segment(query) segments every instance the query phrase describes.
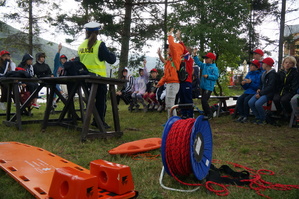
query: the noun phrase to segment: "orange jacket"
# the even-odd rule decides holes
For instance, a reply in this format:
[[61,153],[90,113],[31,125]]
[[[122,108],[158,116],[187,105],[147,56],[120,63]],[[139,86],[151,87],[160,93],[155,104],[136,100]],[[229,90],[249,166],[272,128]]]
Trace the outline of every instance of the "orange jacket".
[[180,69],[181,57],[183,54],[184,49],[182,45],[178,43],[175,43],[174,40],[173,36],[168,36],[168,40],[170,52],[170,58],[168,58],[165,64],[164,69],[164,74],[160,81],[159,80],[158,86],[161,86],[165,84],[166,83],[178,83],[180,82],[178,76],[177,71]]

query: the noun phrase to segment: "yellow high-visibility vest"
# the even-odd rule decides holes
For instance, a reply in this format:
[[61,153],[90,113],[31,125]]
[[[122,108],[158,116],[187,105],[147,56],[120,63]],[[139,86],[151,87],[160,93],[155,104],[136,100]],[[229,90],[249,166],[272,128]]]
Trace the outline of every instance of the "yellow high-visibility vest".
[[105,77],[107,77],[106,70],[106,66],[105,61],[100,61],[98,57],[98,50],[101,43],[98,39],[91,49],[88,49],[88,39],[87,39],[79,46],[78,50],[78,54],[81,62],[85,65],[89,72],[91,72],[99,75]]

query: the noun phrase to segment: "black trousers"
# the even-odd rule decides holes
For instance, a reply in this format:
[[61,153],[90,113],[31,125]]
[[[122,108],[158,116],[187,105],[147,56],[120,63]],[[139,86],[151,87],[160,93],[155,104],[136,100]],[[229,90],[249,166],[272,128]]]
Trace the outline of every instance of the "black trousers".
[[131,103],[132,99],[131,94],[133,93],[129,92],[122,92],[122,94],[120,95],[116,95],[117,101],[118,106],[121,98],[125,103],[127,105]]
[[99,84],[98,87],[96,95],[96,99],[95,106],[103,123],[105,122],[106,109],[107,109],[106,103],[107,99],[106,100],[107,92],[107,85],[105,84]]
[[281,96],[279,95],[281,94],[275,94],[274,98],[273,99],[274,104],[275,102],[275,106],[276,108],[278,113],[281,113],[283,111],[287,111],[285,112],[290,114],[292,113],[292,109],[291,104],[290,102],[292,97],[293,97],[293,95],[289,93],[287,93]]
[[207,90],[203,89],[202,90],[202,94],[201,98],[202,96],[201,101],[203,110],[206,116],[212,117],[212,112],[210,107],[208,101],[211,95],[212,91]]
[[[26,84],[27,91],[31,92],[29,93],[32,94],[38,87],[38,83],[34,82],[26,82],[23,84]],[[38,94],[37,92],[34,96],[34,98],[38,98]]]
[[1,85],[1,97],[0,101],[3,102],[7,102],[7,97],[8,87],[5,85]]
[[[180,85],[179,96],[180,104],[193,104],[192,91],[192,83],[188,82],[181,82]],[[186,117],[193,118],[193,108],[191,109],[181,109],[181,114]]]

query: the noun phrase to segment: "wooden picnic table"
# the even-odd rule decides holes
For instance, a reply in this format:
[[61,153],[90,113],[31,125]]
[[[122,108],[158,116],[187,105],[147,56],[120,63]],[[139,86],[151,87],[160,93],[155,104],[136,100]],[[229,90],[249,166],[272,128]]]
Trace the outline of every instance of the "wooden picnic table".
[[[81,140],[84,141],[88,138],[98,138],[115,137],[119,137],[123,134],[121,131],[116,98],[115,85],[122,85],[127,81],[118,79],[104,77],[89,75],[82,75],[80,76],[70,76],[50,77],[40,78],[41,81],[49,87],[50,91],[49,97],[48,97],[46,109],[41,129],[45,131],[47,126],[48,126],[50,113],[52,104],[54,91],[57,93],[56,84],[68,84],[68,98],[65,103],[65,105],[57,121],[51,122],[52,125],[60,125],[69,127],[73,127],[81,131]],[[109,86],[110,98],[112,109],[113,118],[114,124],[114,131],[110,132],[107,132],[102,122],[95,106],[95,98],[97,90],[99,84],[106,84]],[[82,127],[76,125],[77,116],[74,111],[73,98],[75,95],[77,91],[79,95],[80,113],[81,113]],[[73,117],[72,124],[63,121],[63,120],[69,110],[73,110],[71,114]],[[99,130],[94,130],[89,128],[90,122],[93,115]],[[85,96],[86,109],[84,112],[83,98],[80,93],[82,89]],[[86,85],[89,84],[90,86]]]
[[[31,102],[34,97],[42,88],[44,86],[38,78],[29,78],[9,77],[3,77],[1,78],[0,79],[0,83],[8,86],[6,114],[6,119],[3,123],[8,126],[16,126],[18,130],[22,130],[22,124],[29,123],[33,123],[38,122],[35,120],[27,121],[23,121],[21,120],[21,116],[22,112],[26,109]],[[31,82],[40,83],[38,87],[22,105],[20,102],[20,98],[19,85],[23,82]],[[15,113],[11,113],[12,100],[11,95],[12,93],[13,95],[14,101],[15,103],[16,111]]]

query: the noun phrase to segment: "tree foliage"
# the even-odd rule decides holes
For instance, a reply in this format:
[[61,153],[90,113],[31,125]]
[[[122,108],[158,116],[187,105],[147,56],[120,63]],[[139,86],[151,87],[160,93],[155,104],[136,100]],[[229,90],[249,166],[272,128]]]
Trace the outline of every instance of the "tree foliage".
[[9,35],[3,43],[11,43],[15,47],[19,49],[24,49],[32,55],[34,49],[40,50],[40,45],[38,42],[38,37],[42,31],[41,24],[48,23],[51,18],[51,13],[55,7],[56,9],[58,5],[53,2],[51,4],[44,0],[17,0],[14,2],[16,7],[12,7],[13,3],[6,1],[1,5],[7,8],[11,12],[8,12],[3,15],[5,20],[9,22],[11,21],[16,22],[22,25],[23,33],[17,33],[14,35]]
[[[220,72],[220,84],[225,82],[227,67],[235,69],[242,63],[248,53],[259,44],[259,35],[255,32],[253,27],[261,23],[263,18],[273,9],[273,4],[271,4],[266,0],[261,1],[253,0],[243,1],[245,0],[236,0],[232,1],[228,0],[185,0],[180,3],[172,5],[173,12],[168,17],[169,22],[168,27],[175,27],[183,32],[183,40],[188,45],[198,48],[202,55],[209,51],[216,53],[219,59],[216,62]],[[253,42],[248,42],[251,38]],[[222,95],[221,90],[220,86],[220,95]]]
[[[155,0],[151,1],[139,0],[83,0],[81,3],[81,7],[76,12],[76,14],[70,14],[72,15],[65,14],[58,16],[56,22],[64,31],[75,39],[77,34],[81,32],[84,24],[90,21],[96,21],[104,24],[100,33],[104,35],[114,43],[114,46],[121,46],[121,50],[117,52],[120,60],[119,66],[120,64],[119,72],[126,66],[133,67],[137,67],[138,60],[132,58],[142,56],[142,50],[147,44],[147,40],[160,37],[161,33],[161,29],[163,22],[161,12],[161,7],[159,6],[160,0]],[[133,56],[129,59],[132,54]]]

